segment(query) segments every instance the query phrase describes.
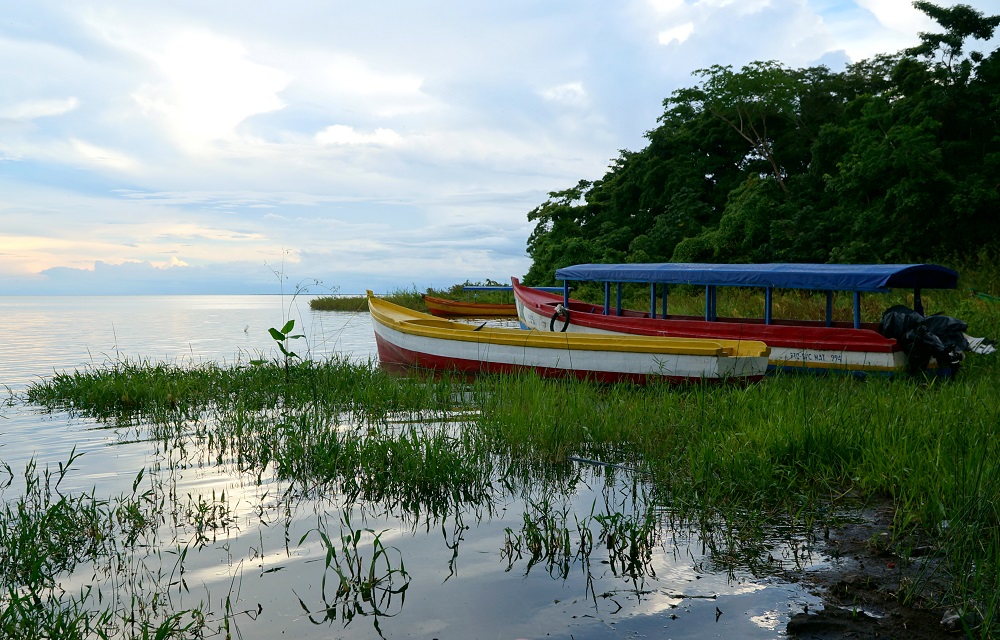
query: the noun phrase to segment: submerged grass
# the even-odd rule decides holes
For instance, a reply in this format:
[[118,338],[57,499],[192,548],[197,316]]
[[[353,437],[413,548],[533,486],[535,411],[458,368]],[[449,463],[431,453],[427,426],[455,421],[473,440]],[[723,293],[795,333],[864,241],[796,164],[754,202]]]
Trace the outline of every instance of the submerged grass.
[[[87,639],[97,637],[176,638],[191,637],[203,628],[204,613],[199,607],[178,611],[169,606],[162,590],[152,589],[126,568],[135,553],[142,555],[154,538],[163,505],[155,490],[144,488],[144,471],[137,473],[131,492],[110,499],[98,498],[93,492],[65,493],[59,488],[78,456],[74,451],[57,469],[38,469],[32,460],[24,471],[24,491],[18,499],[5,502],[0,518],[0,637],[23,639],[48,638]],[[72,592],[62,587],[61,579],[79,568],[87,568],[110,590],[91,585]],[[10,486],[9,482],[0,487],[0,493]]]

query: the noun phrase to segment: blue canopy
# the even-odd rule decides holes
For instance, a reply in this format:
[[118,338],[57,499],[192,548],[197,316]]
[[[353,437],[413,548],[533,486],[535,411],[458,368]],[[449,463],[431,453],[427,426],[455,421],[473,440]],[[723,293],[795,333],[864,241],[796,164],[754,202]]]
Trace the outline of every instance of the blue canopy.
[[921,288],[957,289],[958,272],[939,265],[925,264],[717,264],[691,263],[640,263],[636,264],[587,264],[564,267],[556,271],[556,279],[567,281],[631,282],[661,284],[681,284],[715,286],[748,286],[835,291],[860,291],[883,292],[895,288]]

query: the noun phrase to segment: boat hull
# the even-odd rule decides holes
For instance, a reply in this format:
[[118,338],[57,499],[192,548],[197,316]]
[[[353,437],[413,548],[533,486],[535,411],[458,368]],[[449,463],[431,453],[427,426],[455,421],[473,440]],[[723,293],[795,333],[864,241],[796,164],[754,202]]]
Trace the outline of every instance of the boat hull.
[[707,321],[689,318],[677,319],[652,318],[636,312],[621,316],[603,315],[603,308],[577,301],[571,301],[568,316],[553,317],[557,305],[562,305],[563,297],[523,286],[514,278],[513,287],[521,327],[542,331],[562,331],[576,333],[640,335],[674,337],[744,339],[763,341],[770,347],[769,370],[823,372],[836,371],[860,374],[892,375],[903,370],[906,364],[905,354],[895,340],[887,339],[873,330],[817,326],[807,323],[766,324],[750,322]]
[[502,318],[517,318],[517,311],[514,303],[484,303],[457,301],[425,295],[423,299],[431,315],[442,317]]
[[753,382],[763,377],[767,366],[767,347],[761,343],[730,344],[726,341],[678,339],[672,340],[635,336],[572,336],[490,327],[475,328],[471,325],[443,320],[396,306],[370,296],[369,301],[380,362],[387,370],[422,369],[467,374],[533,372],[544,377],[571,377],[605,383],[627,382],[644,384],[656,381],[674,383],[697,382]]

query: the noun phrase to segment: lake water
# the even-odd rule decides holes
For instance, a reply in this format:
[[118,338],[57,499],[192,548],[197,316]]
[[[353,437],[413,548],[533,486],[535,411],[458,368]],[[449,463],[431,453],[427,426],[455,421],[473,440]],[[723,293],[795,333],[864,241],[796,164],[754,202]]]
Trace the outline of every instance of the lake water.
[[[597,541],[587,562],[571,557],[562,567],[509,554],[511,533],[521,531],[526,515],[544,500],[570,524],[585,519],[597,505],[607,513],[640,520],[659,509],[639,479],[585,463],[563,482],[561,494],[542,487],[499,492],[489,503],[440,517],[416,517],[363,504],[345,504],[337,495],[279,503],[276,482],[228,474],[209,462],[178,466],[148,438],[136,437],[136,426],[108,424],[62,412],[48,413],[25,403],[21,395],[28,384],[52,374],[124,359],[184,364],[208,361],[234,363],[278,355],[267,330],[293,318],[308,340],[292,348],[317,359],[337,352],[361,363],[377,357],[368,314],[310,311],[307,298],[271,296],[159,296],[155,297],[0,297],[0,460],[19,474],[31,460],[53,467],[79,453],[60,489],[111,497],[129,491],[140,469],[164,475],[181,513],[205,504],[208,496],[226,495],[225,523],[194,543],[189,531],[178,539],[186,545],[184,588],[163,587],[170,606],[178,610],[203,604],[214,613],[231,606],[233,637],[252,638],[628,638],[783,637],[786,621],[806,605],[816,609],[820,601],[797,585],[720,564],[694,532],[659,528],[638,576],[624,571],[613,550]],[[377,616],[363,600],[352,618],[333,598],[318,529],[342,533],[347,522],[377,532],[410,576],[405,592],[385,595]],[[143,562],[161,577],[176,569],[180,547],[151,553]],[[70,592],[94,579],[90,572],[65,577],[64,585]],[[776,544],[770,552],[780,561],[795,563],[793,550]],[[3,492],[5,502],[17,499],[17,481]]]

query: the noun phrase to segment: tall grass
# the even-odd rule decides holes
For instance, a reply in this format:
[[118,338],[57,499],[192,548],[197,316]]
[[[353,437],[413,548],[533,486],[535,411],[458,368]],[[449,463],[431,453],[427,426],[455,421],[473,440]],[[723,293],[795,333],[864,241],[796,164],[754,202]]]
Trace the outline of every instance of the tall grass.
[[[309,304],[312,310],[319,311],[368,312],[367,296],[363,295],[352,296],[348,295],[340,295],[338,296],[323,296],[311,299]],[[427,311],[427,307],[422,298],[422,294],[412,287],[411,289],[397,289],[384,294],[379,294],[382,298],[399,305],[425,312]],[[429,288],[428,294],[435,295]]]
[[[513,303],[513,293],[498,291],[468,291],[464,287],[472,285],[484,285],[484,283],[464,282],[445,289],[428,288],[425,293],[430,296],[461,301],[489,303]],[[310,309],[322,311],[346,311],[355,312],[368,310],[366,296],[341,296],[316,297],[310,301]],[[428,311],[423,299],[423,294],[413,288],[409,289],[396,289],[379,296],[393,303],[424,312]],[[484,286],[498,286],[502,284],[488,280]]]
[[[177,612],[167,605],[163,592],[167,581],[148,578],[134,558],[153,542],[163,503],[162,496],[152,488],[144,488],[144,472],[137,473],[131,492],[110,499],[98,498],[93,492],[65,493],[59,488],[78,456],[74,451],[64,464],[39,470],[33,461],[26,464],[23,493],[14,501],[5,500],[0,522],[0,637],[21,639],[48,638],[87,639],[97,637],[183,638],[202,634],[206,617],[200,607]],[[90,585],[71,592],[62,587],[61,578],[85,566],[101,579],[102,586]]]
[[[868,502],[889,503],[896,509],[892,540],[903,549],[916,536],[931,541],[951,589],[947,597],[954,606],[977,612],[986,636],[994,629],[1000,586],[1000,524],[995,499],[1000,487],[997,430],[1000,419],[998,356],[971,355],[955,381],[778,375],[750,387],[597,386],[581,382],[544,380],[531,376],[483,376],[471,383],[451,378],[401,378],[341,359],[296,363],[287,376],[281,363],[224,367],[208,364],[187,368],[143,362],[122,362],[58,375],[28,387],[27,400],[53,409],[66,408],[116,424],[142,424],[166,450],[186,450],[245,475],[274,473],[299,494],[335,492],[352,501],[376,502],[411,515],[441,520],[466,505],[491,505],[497,492],[540,485],[569,492],[576,479],[573,460],[588,460],[611,473],[625,466],[651,482],[668,518],[697,524],[718,562],[751,566],[767,557],[769,539],[789,530],[821,531],[837,524],[839,515]],[[615,536],[618,568],[642,577],[644,552],[653,538],[646,516],[622,520],[611,512],[573,523],[539,500],[520,531],[508,532],[507,559],[525,557],[558,573],[594,540],[587,535]],[[1000,337],[1000,306],[960,290],[924,295],[928,312],[941,311],[968,321],[972,334]],[[193,501],[180,509],[207,540],[213,527],[225,526],[226,513],[221,500]],[[816,298],[781,298],[796,315]],[[923,585],[915,583],[904,597],[917,597]],[[746,307],[761,303],[747,294]]]

